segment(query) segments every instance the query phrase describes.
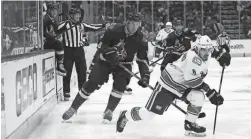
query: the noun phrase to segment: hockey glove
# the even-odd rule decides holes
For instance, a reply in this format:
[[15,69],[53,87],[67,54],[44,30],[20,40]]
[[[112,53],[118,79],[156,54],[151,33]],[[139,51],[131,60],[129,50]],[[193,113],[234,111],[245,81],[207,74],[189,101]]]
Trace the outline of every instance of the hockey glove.
[[224,98],[214,89],[210,89],[206,94],[206,95],[212,104],[216,105],[219,106],[217,105],[222,105],[224,101]]
[[117,48],[115,47],[109,47],[105,49],[104,48],[102,55],[103,53],[103,56],[105,60],[106,61],[110,64],[114,65],[118,65],[119,63],[118,55],[117,50]]
[[146,88],[148,86],[149,82],[149,76],[147,75],[145,75],[142,79],[138,81],[138,85],[139,85],[144,88]]
[[222,67],[227,66],[229,66],[231,61],[231,55],[227,52],[219,51],[217,52],[213,52],[213,54],[212,54],[216,59]]

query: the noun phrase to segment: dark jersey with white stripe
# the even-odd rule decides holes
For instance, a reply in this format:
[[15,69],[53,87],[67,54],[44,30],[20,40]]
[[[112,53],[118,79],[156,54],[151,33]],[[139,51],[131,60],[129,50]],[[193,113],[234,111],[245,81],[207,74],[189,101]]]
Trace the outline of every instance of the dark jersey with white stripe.
[[141,31],[139,30],[135,33],[133,35],[129,36],[125,33],[125,25],[116,25],[111,29],[106,31],[102,40],[101,51],[101,52],[107,48],[110,47],[116,47],[116,45],[122,41],[125,43],[124,48],[126,52],[126,56],[125,57],[121,62],[132,62],[134,59],[135,54],[137,54],[137,60],[136,60],[139,66],[141,76],[142,75],[150,74],[149,73],[148,63],[149,63],[147,55],[148,49],[148,42],[144,42],[143,39],[143,35]]

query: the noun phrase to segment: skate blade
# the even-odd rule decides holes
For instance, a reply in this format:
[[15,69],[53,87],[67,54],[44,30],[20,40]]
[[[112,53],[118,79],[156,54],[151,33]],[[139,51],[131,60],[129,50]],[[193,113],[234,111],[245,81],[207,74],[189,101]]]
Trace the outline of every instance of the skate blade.
[[110,124],[112,122],[108,120],[106,120],[108,119],[103,119],[102,124]]
[[73,123],[72,120],[62,120],[62,123]]
[[56,74],[60,76],[66,76],[66,73],[63,73],[57,70],[56,69]]
[[128,92],[126,91],[125,90],[124,95],[132,95],[132,92]]
[[198,137],[205,137],[206,135],[205,131],[204,133],[198,133],[191,131],[185,131],[185,136]]

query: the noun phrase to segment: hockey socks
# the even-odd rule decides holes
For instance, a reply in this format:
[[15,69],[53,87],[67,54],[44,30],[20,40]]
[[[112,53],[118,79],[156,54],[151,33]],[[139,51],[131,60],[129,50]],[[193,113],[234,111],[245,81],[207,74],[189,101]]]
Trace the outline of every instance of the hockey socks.
[[186,119],[187,120],[191,122],[195,122],[198,118],[199,115],[202,108],[203,107],[197,106],[195,106],[191,104],[189,104],[187,108],[187,112]]
[[151,112],[144,108],[138,107],[133,107],[131,110],[126,112],[125,114],[126,118],[130,121],[135,121],[146,120],[150,120],[154,118],[155,114],[156,113]]
[[112,90],[112,91],[109,97],[108,103],[106,109],[107,110],[109,110],[113,112],[116,108],[120,101],[122,96],[122,92],[117,92],[119,91]]
[[137,121],[142,120],[139,114],[139,110],[142,108],[139,107],[135,107],[130,110],[132,111],[128,111],[125,113],[126,117],[129,121],[134,120],[132,121]]
[[75,109],[77,111],[80,106],[87,100],[90,94],[88,93],[83,89],[82,88],[76,96],[72,103],[71,107]]

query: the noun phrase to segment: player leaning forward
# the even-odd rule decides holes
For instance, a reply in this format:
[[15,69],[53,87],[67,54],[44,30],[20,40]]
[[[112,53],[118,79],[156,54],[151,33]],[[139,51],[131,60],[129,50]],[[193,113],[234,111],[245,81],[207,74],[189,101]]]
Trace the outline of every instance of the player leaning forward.
[[[185,135],[190,135],[205,136],[206,127],[196,125],[196,121],[201,110],[205,99],[204,92],[212,104],[217,105],[223,104],[224,99],[215,89],[211,89],[208,84],[203,81],[204,77],[207,75],[210,57],[210,56],[214,57],[218,60],[220,64],[228,66],[230,63],[231,57],[228,52],[224,52],[221,54],[212,47],[211,40],[208,36],[202,36],[197,39],[195,48],[189,50],[181,56],[178,60],[171,64],[168,64],[165,69],[161,72],[161,76],[159,80],[156,84],[155,88],[145,107],[146,108],[135,107],[128,111],[122,111],[117,122],[117,131],[122,132],[127,122],[130,121],[149,120],[153,118],[156,114],[162,115],[165,110],[169,107],[172,102],[176,99],[186,100],[190,102],[187,108],[187,114],[185,120],[184,127],[186,131]],[[189,88],[190,92],[187,91]]]
[[138,82],[141,87],[146,87],[149,82],[149,73],[147,53],[148,47],[148,43],[143,41],[143,34],[137,29],[141,26],[140,18],[138,14],[129,13],[127,17],[127,23],[124,25],[118,25],[109,30],[106,31],[103,37],[101,46],[100,51],[100,56],[99,58],[91,70],[88,81],[84,84],[81,90],[80,90],[72,103],[71,107],[63,114],[62,119],[66,120],[70,119],[73,115],[79,108],[88,98],[93,92],[99,88],[99,85],[103,85],[105,81],[107,81],[110,73],[112,73],[114,82],[111,93],[109,98],[108,103],[103,116],[104,122],[108,122],[112,120],[112,116],[113,112],[119,103],[128,83],[130,80],[131,76],[129,73],[119,66],[119,64],[122,64],[130,70],[132,70],[132,64],[135,54],[137,54],[137,61],[142,79],[142,80]]

